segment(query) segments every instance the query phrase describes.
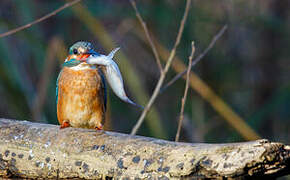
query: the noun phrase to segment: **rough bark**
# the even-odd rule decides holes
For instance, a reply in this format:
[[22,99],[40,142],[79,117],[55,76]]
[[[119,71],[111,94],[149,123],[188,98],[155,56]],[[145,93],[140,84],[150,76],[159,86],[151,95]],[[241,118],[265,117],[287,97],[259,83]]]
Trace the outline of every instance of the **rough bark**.
[[0,177],[45,178],[74,178],[97,179],[105,179],[110,177],[143,179],[148,178],[158,179],[203,178],[212,178],[227,177],[241,179],[245,178],[270,177],[276,177],[290,173],[290,146],[264,140],[259,140],[250,142],[222,144],[200,144],[178,143],[156,139],[110,132],[73,128],[59,129],[59,126],[19,121],[0,119]]

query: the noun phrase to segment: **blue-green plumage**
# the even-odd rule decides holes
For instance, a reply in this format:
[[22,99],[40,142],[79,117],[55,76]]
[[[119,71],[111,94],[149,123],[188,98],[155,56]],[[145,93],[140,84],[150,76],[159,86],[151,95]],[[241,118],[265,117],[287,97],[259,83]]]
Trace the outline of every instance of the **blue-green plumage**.
[[72,67],[77,65],[81,63],[81,61],[74,59],[70,59],[70,60],[63,63],[62,66],[63,67]]
[[61,75],[62,71],[61,70],[57,78],[56,83],[56,105],[58,102],[58,85],[59,79]]
[[98,67],[98,71],[100,75],[102,83],[101,82],[102,87],[104,90],[104,104],[105,110],[106,112],[107,100],[107,91],[106,87],[105,76],[103,75],[103,71],[99,68]]

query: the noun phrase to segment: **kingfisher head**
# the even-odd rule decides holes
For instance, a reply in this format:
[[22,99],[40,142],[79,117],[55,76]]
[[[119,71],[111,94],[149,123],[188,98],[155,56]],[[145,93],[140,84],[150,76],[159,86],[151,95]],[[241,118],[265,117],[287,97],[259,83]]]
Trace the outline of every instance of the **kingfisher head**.
[[87,58],[89,56],[96,53],[93,48],[92,44],[89,42],[83,41],[79,41],[72,45],[69,50],[69,54],[66,60],[67,61],[71,60],[72,59],[78,60]]
[[79,41],[72,45],[69,50],[69,54],[64,63],[63,66],[72,67],[76,66],[80,67],[89,66],[82,60],[84,60],[90,56],[92,54],[97,54],[94,50],[94,49],[91,43],[89,42],[83,41]]

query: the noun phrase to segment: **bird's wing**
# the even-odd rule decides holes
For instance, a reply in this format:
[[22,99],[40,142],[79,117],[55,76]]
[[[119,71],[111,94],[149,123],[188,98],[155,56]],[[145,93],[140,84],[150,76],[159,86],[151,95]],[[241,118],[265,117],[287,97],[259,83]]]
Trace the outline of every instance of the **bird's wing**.
[[57,78],[56,85],[56,105],[58,102],[58,82],[62,72],[62,70],[61,70]]
[[106,112],[107,102],[107,92],[105,78],[103,70],[100,68],[98,68],[98,71],[100,75],[101,79],[101,87],[104,91],[103,90],[104,94],[103,93],[104,100],[104,107]]

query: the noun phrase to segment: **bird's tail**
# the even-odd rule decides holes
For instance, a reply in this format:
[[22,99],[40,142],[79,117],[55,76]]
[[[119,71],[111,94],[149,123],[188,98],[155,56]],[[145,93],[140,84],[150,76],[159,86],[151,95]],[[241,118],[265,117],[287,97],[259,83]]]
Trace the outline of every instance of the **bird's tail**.
[[107,58],[108,56],[111,60],[113,58],[115,54],[120,48],[121,47],[118,47],[114,49],[108,54]]

